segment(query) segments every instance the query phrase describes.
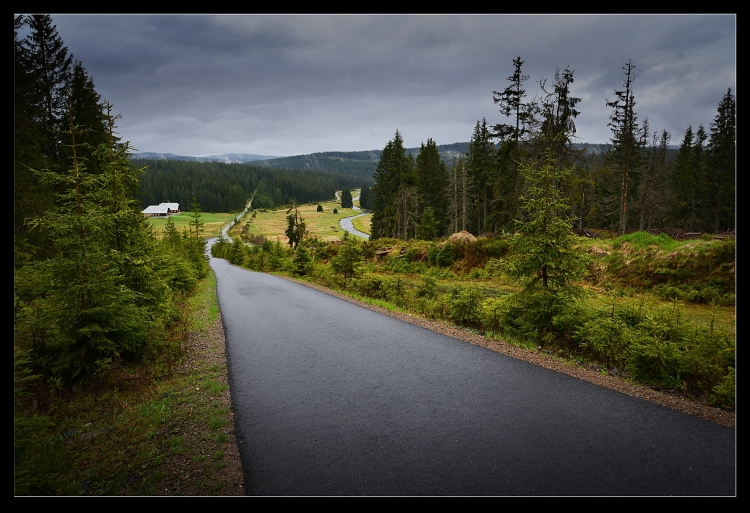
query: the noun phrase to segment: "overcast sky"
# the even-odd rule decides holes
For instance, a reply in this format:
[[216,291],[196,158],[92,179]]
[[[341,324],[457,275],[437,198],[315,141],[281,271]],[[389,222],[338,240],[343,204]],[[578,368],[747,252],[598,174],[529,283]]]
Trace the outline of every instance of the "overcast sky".
[[666,129],[672,133],[672,144],[679,144],[688,125],[708,127],[727,88],[736,89],[736,15],[289,15],[51,15],[70,53],[87,68],[99,92],[122,116],[118,132],[138,150],[198,156],[225,153],[249,153],[284,156],[315,152],[382,149],[398,128],[407,147],[418,146],[430,137],[440,144],[469,141],[476,122],[485,116],[490,125],[506,121],[492,100],[494,91],[504,90],[513,71],[513,58],[524,59],[523,72],[531,76],[525,86],[530,96],[540,93],[539,79],[553,80],[556,67],[574,69],[573,95],[581,98],[576,132],[582,142],[606,143],[611,135],[606,123],[611,112],[605,104],[624,83],[623,65],[630,59],[635,63],[634,95],[639,122],[647,117],[652,131]]

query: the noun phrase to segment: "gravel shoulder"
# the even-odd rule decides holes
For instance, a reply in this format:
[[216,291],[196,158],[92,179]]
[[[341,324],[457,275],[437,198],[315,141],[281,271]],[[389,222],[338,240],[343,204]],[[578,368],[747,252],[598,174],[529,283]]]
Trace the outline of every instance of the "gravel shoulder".
[[[216,411],[228,411],[226,425],[222,431],[226,438],[221,445],[223,455],[219,461],[208,464],[216,453],[216,430],[212,430],[205,420],[200,420],[189,414],[179,435],[185,440],[181,446],[181,452],[165,458],[163,468],[169,469],[156,494],[168,496],[193,496],[198,495],[241,496],[246,495],[244,484],[244,474],[240,457],[238,440],[235,432],[230,390],[228,384],[226,349],[223,325],[220,316],[207,328],[190,334],[183,347],[184,357],[178,372],[189,375],[211,369],[215,380],[226,388],[218,394],[205,390],[206,399]],[[204,485],[208,476],[214,488]]]

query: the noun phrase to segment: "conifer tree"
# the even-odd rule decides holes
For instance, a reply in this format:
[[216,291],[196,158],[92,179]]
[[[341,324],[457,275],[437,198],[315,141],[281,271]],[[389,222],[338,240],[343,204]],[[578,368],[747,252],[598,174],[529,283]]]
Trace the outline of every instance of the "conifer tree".
[[448,225],[451,232],[453,233],[467,229],[469,221],[469,215],[470,201],[472,186],[467,164],[467,159],[465,154],[461,154],[458,159],[454,159],[450,170],[448,171],[449,181],[446,191],[449,205],[448,210]]
[[381,155],[375,174],[375,182],[371,190],[372,194],[372,209],[371,240],[387,237],[406,237],[409,209],[415,196],[412,192],[413,188],[413,180],[412,163],[406,155],[402,136],[397,130],[393,140],[387,143]]
[[643,145],[635,111],[635,101],[633,91],[633,83],[636,77],[634,71],[635,65],[630,59],[623,68],[625,74],[624,89],[615,91],[616,99],[612,101],[607,100],[606,105],[613,109],[608,125],[611,129],[613,134],[611,140],[613,147],[610,157],[617,170],[619,185],[618,232],[623,236],[628,226],[628,216],[633,203],[632,194],[637,185],[637,173],[641,150]]
[[521,280],[526,291],[532,291],[540,286],[545,290],[562,290],[569,286],[580,274],[583,269],[581,259],[573,248],[572,219],[568,214],[570,205],[569,200],[563,192],[566,188],[557,186],[561,183],[565,183],[571,178],[572,168],[558,168],[553,148],[549,147],[546,151],[545,160],[541,163],[532,162],[523,164],[520,169],[523,176],[525,187],[521,200],[523,216],[518,222],[517,232],[513,238],[514,253],[517,257],[509,271],[514,278]]
[[369,188],[367,184],[361,185],[360,194],[360,207],[364,210],[370,210],[372,207],[372,199],[370,186]]
[[41,214],[52,205],[54,198],[51,187],[41,185],[37,177],[30,169],[43,169],[49,166],[42,149],[43,130],[38,123],[40,117],[38,95],[39,89],[36,85],[32,70],[31,56],[26,45],[26,40],[19,39],[19,31],[29,22],[25,16],[16,16],[14,20],[14,238],[15,262],[17,266],[33,258],[43,257],[51,250],[50,246],[45,244],[45,231],[40,229],[30,234],[26,221]]
[[287,210],[287,227],[285,234],[288,239],[288,243],[294,251],[302,240],[303,240],[306,233],[306,224],[299,212],[296,203],[293,203],[291,207]]
[[671,193],[668,181],[669,174],[668,145],[671,137],[668,131],[663,130],[660,135],[654,132],[647,165],[645,166],[640,184],[639,197],[640,206],[639,221],[639,227],[640,231],[663,225],[667,219]]
[[730,87],[719,103],[716,116],[710,126],[709,145],[711,171],[708,177],[710,194],[712,201],[712,220],[714,234],[724,230],[735,230],[735,184],[736,148],[735,129],[736,103]]
[[430,223],[434,223],[435,234],[443,234],[447,228],[446,216],[447,204],[445,193],[447,185],[447,170],[434,141],[428,137],[427,144],[422,143],[416,159],[415,172],[415,184],[417,195],[422,206],[418,224],[423,225],[425,214],[428,208],[432,218]]
[[470,182],[473,187],[471,204],[470,225],[474,227],[471,231],[476,235],[487,229],[488,216],[491,218],[490,207],[494,202],[497,191],[493,185],[497,178],[495,171],[496,163],[494,147],[490,139],[491,135],[485,118],[481,122],[477,121],[469,146],[469,152],[466,163]]
[[576,133],[575,118],[581,113],[575,108],[582,98],[572,96],[570,88],[574,80],[574,71],[567,67],[560,73],[559,67],[555,73],[552,91],[547,91],[545,79],[540,80],[540,85],[544,95],[541,104],[542,123],[540,129],[542,136],[538,138],[545,147],[548,141],[552,141],[554,154],[559,167],[565,167],[576,156],[571,148],[572,140]]
[[351,209],[353,206],[353,200],[351,195],[351,191],[348,189],[343,189],[341,195],[341,204],[342,208],[347,208]]
[[517,200],[520,194],[521,182],[518,165],[524,157],[525,151],[523,144],[534,132],[536,124],[536,106],[533,101],[525,102],[526,92],[523,85],[530,77],[522,73],[523,62],[520,56],[513,60],[514,72],[507,79],[509,85],[501,92],[493,91],[493,101],[498,104],[501,114],[511,119],[509,123],[496,124],[493,128],[493,137],[499,140],[500,150],[497,154],[494,198],[495,202],[492,217],[492,224],[496,228],[514,225],[514,221],[518,216],[518,205]]
[[530,77],[521,73],[523,62],[520,56],[513,60],[514,70],[513,74],[506,79],[510,84],[501,92],[493,91],[493,102],[499,105],[500,111],[504,116],[511,118],[512,124],[499,124],[494,127],[495,136],[504,141],[514,141],[517,148],[520,143],[530,132],[530,126],[533,121],[533,104],[524,102],[526,91],[523,87],[523,83]]
[[60,136],[62,128],[66,127],[66,104],[71,76],[71,66],[72,58],[58,33],[49,15],[32,15],[26,19],[30,32],[24,43],[29,65],[29,71],[33,81],[31,99],[36,108],[37,122],[40,126],[41,144],[45,157],[57,163],[61,162],[59,153],[62,142]]
[[[154,271],[155,261],[148,242],[142,239],[149,234],[144,231],[130,233],[130,243],[124,252],[113,246],[112,234],[116,232],[115,225],[127,218],[132,205],[116,202],[111,193],[112,168],[105,174],[91,174],[77,157],[76,137],[79,127],[72,125],[67,133],[71,140],[71,168],[64,174],[48,170],[37,172],[42,183],[51,183],[59,191],[55,209],[29,221],[30,229],[46,228],[57,251],[56,257],[40,261],[24,269],[24,276],[37,275],[48,286],[36,299],[37,315],[33,329],[47,335],[38,341],[34,351],[38,358],[53,357],[44,366],[44,372],[64,379],[73,379],[90,374],[99,360],[137,354],[142,347],[159,335],[155,323],[160,311],[149,308],[164,300],[166,286]],[[127,212],[112,210],[114,203]],[[115,160],[115,166],[122,166],[122,160]],[[134,231],[143,224],[130,225]],[[132,260],[140,260],[134,266]]]

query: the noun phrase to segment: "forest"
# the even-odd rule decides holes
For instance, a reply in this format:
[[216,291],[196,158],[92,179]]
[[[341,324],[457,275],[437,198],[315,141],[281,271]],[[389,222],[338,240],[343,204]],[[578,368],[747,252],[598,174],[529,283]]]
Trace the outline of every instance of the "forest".
[[140,203],[142,207],[170,201],[180,203],[187,211],[194,198],[200,205],[202,210],[208,212],[237,212],[245,207],[249,198],[254,196],[253,205],[259,208],[271,208],[296,202],[305,203],[329,200],[336,190],[359,187],[364,183],[372,183],[372,178],[323,170],[295,170],[270,168],[252,164],[231,164],[215,162],[202,163],[174,160],[159,160],[139,159],[138,163],[147,167],[140,181]]
[[524,87],[529,77],[523,74],[521,57],[513,60],[513,72],[507,79],[507,88],[493,94],[493,101],[509,122],[490,126],[485,118],[475,124],[468,151],[446,164],[432,138],[423,143],[416,157],[405,149],[398,129],[381,153],[372,189],[373,237],[424,238],[446,236],[463,229],[475,235],[517,231],[528,215],[520,206],[529,191],[522,172],[524,166],[539,167],[549,160],[557,170],[569,169],[569,177],[554,184],[569,209],[571,229],[603,229],[621,235],[635,231],[669,229],[673,232],[720,233],[735,229],[735,99],[730,88],[718,102],[716,114],[707,131],[704,125],[686,127],[677,152],[669,147],[673,135],[665,130],[653,130],[647,119],[638,122],[634,88],[634,62],[625,63],[622,87],[614,89],[613,101],[609,101],[611,138],[609,145],[584,145],[574,143],[580,98],[573,96],[574,69],[556,70],[551,85],[544,78],[539,81],[540,91],[531,98]]
[[[93,392],[112,376],[122,376],[127,365],[148,363],[152,375],[167,375],[181,352],[180,342],[187,313],[185,302],[208,272],[200,206],[191,200],[190,222],[181,232],[169,221],[162,237],[156,237],[136,198],[144,170],[131,164],[131,146],[118,138],[114,107],[97,93],[93,81],[81,63],[73,60],[48,15],[14,17],[14,434],[15,494],[52,494],[72,457],[65,444],[55,443],[53,413],[85,389]],[[118,388],[126,388],[127,381],[120,380]],[[22,29],[29,35],[18,37]]]

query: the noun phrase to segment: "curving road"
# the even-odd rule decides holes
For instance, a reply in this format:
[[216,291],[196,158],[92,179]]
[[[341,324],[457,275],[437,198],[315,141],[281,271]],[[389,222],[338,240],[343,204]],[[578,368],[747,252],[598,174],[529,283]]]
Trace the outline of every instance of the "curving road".
[[[345,231],[362,238],[369,240],[369,235],[354,228],[353,223],[353,219],[363,216],[367,214],[367,212],[363,212],[354,216],[344,218],[340,220],[340,225]],[[351,209],[361,211],[360,207],[353,205]],[[338,190],[335,194],[338,201],[339,199],[339,193]],[[351,199],[355,202],[359,197],[359,195]]]
[[248,493],[255,495],[735,495],[735,431],[603,388],[408,324],[290,281],[242,269],[214,257],[210,263],[217,276],[217,292],[226,334],[231,389]]

